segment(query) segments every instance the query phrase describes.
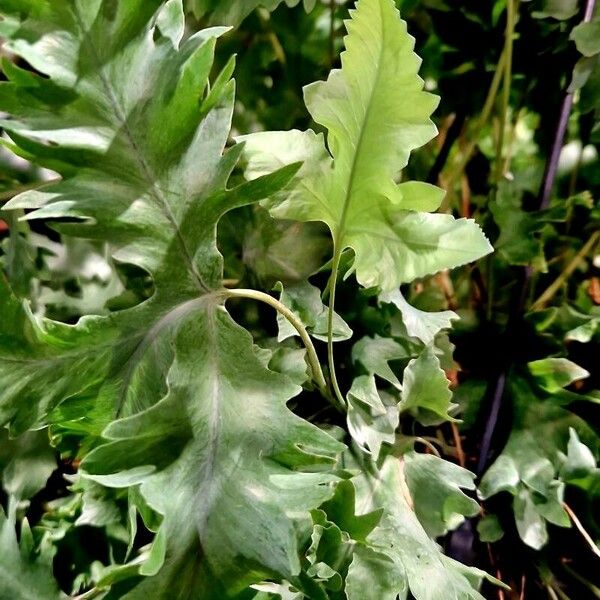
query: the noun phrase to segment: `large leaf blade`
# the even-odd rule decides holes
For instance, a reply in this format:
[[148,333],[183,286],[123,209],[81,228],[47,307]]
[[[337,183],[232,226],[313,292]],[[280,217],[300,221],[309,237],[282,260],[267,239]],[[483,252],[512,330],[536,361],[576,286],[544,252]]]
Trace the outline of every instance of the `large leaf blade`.
[[[0,325],[0,374],[5,384],[0,397],[0,418],[15,431],[53,423],[81,438],[81,457],[97,446],[85,465],[114,488],[140,485],[148,505],[164,517],[147,562],[130,570],[151,577],[131,594],[146,595],[148,587],[179,597],[210,597],[214,589],[233,594],[269,575],[294,575],[299,569],[294,521],[327,498],[332,476],[301,472],[321,462],[331,463],[342,446],[320,430],[295,416],[284,405],[300,388],[259,364],[249,336],[224,310],[223,259],[216,245],[216,226],[225,213],[273,194],[290,180],[299,165],[290,165],[232,189],[226,187],[242,146],[226,151],[234,100],[230,62],[209,88],[215,41],[224,28],[208,29],[183,40],[181,1],[115,4],[107,0],[88,3],[43,0],[20,7],[8,2],[1,4],[9,21],[21,21],[12,32],[11,48],[47,77],[16,74],[0,87],[0,106],[12,115],[3,124],[17,145],[43,163],[51,160],[63,177],[58,183],[17,196],[5,208],[32,210],[26,218],[57,220],[60,232],[109,243],[114,258],[141,268],[152,282],[153,292],[142,304],[104,316],[86,315],[74,325],[35,319],[2,281],[1,303],[11,318]],[[249,421],[246,401],[255,404]]]
[[[248,570],[261,571],[264,577],[277,573],[288,577],[297,574],[300,567],[295,549],[295,536],[291,521],[286,515],[287,506],[307,509],[325,499],[330,493],[325,475],[322,482],[307,480],[304,490],[295,490],[293,503],[286,490],[273,483],[272,476],[293,476],[292,471],[331,461],[341,446],[323,432],[292,414],[285,406],[287,399],[300,391],[289,380],[264,368],[254,354],[250,337],[217,306],[190,314],[180,325],[176,341],[176,357],[168,379],[169,393],[164,399],[146,411],[111,424],[105,433],[110,442],[94,451],[84,461],[83,468],[103,484],[118,487],[132,483],[120,473],[140,472],[141,491],[150,505],[165,517],[163,525],[167,541],[167,570],[158,577],[159,585],[168,583],[170,570],[183,569],[199,546],[216,577],[233,588],[247,584]],[[188,592],[190,598],[203,583],[200,578]],[[155,466],[154,472],[139,468]]]
[[436,210],[444,194],[436,186],[415,182],[397,183],[398,176],[407,163],[410,152],[428,142],[437,133],[430,116],[437,104],[437,98],[423,90],[423,80],[417,75],[420,61],[413,51],[414,41],[390,0],[359,0],[348,21],[341,69],[332,71],[326,80],[305,87],[305,101],[314,120],[327,129],[328,154],[322,150],[320,137],[308,132],[275,132],[254,134],[240,138],[247,142],[248,177],[252,178],[293,157],[305,161],[295,186],[272,210],[275,216],[305,221],[320,220],[330,226],[337,254],[348,248],[354,249],[356,278],[364,286],[390,290],[402,283],[445,269],[465,264],[490,252],[491,246],[475,222],[468,219],[455,220],[452,216],[415,211]]

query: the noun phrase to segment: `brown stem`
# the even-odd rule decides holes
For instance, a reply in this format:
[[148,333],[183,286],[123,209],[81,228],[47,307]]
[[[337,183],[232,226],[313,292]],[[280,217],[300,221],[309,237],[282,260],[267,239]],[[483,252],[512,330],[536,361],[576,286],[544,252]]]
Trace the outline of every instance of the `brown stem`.
[[577,516],[567,503],[563,502],[563,507],[569,516],[574,525],[582,536],[590,548],[597,558],[600,558],[600,550],[594,541],[589,534],[585,529]]

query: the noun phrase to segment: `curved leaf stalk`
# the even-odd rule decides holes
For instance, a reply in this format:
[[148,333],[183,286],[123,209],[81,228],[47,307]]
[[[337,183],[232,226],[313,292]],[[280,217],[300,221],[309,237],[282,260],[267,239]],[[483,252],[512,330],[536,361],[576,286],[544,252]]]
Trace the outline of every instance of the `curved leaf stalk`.
[[334,356],[333,345],[333,327],[334,311],[336,295],[337,280],[341,256],[341,250],[339,250],[339,242],[334,243],[334,253],[332,267],[332,271],[328,287],[330,294],[327,319],[327,344],[328,364],[332,386],[336,400],[342,406],[345,411],[346,404],[337,379]]
[[106,587],[94,587],[86,592],[77,596],[70,597],[74,600],[91,600],[100,596],[104,594],[108,591]]
[[289,321],[291,325],[295,328],[302,340],[307,350],[307,357],[311,370],[313,378],[323,395],[329,398],[327,384],[313,343],[306,329],[300,319],[286,306],[268,294],[256,290],[248,289],[227,289],[222,294],[227,298],[231,297],[253,299],[267,304],[273,308]]

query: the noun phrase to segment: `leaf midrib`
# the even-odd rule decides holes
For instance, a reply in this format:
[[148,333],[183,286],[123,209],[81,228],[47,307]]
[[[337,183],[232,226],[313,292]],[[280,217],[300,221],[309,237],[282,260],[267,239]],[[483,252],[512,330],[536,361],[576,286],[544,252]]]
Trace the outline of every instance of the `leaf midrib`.
[[347,188],[341,213],[339,228],[336,234],[334,242],[334,247],[335,253],[341,254],[342,250],[342,243],[345,236],[345,226],[348,212],[351,201],[357,169],[357,165],[362,148],[372,108],[374,94],[379,84],[381,73],[381,66],[385,43],[384,39],[383,14],[380,3],[378,3],[381,29],[379,56],[377,63],[377,68],[373,85],[369,95],[369,100],[367,104],[362,126],[360,130],[359,136],[350,171]]
[[[133,155],[151,186],[149,192],[161,209],[172,226],[189,273],[202,291],[209,292],[211,288],[206,283],[195,267],[190,250],[187,245],[167,199],[157,183],[157,178],[140,149],[131,130],[127,121],[125,112],[119,101],[110,81],[106,74],[96,46],[90,38],[88,47],[90,48],[96,67],[97,72],[108,100],[115,113],[119,127],[124,133],[131,147]],[[89,33],[85,31],[83,19],[76,3],[75,2],[73,13],[81,38]]]
[[207,421],[209,434],[207,442],[207,459],[204,466],[202,477],[203,482],[208,482],[208,490],[200,488],[203,492],[202,498],[197,504],[199,508],[197,518],[198,531],[202,532],[205,528],[211,513],[214,509],[214,498],[215,492],[213,488],[215,467],[220,438],[220,385],[221,381],[219,363],[220,356],[219,337],[216,327],[217,316],[214,311],[207,315],[207,322],[210,344],[216,350],[210,354],[210,368],[212,372],[210,395],[210,407]]

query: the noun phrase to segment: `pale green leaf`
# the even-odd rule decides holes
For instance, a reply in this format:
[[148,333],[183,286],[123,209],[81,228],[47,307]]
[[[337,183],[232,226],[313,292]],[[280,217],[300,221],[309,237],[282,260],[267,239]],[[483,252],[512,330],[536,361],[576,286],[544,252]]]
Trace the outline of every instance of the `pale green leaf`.
[[310,566],[306,570],[307,575],[313,579],[317,584],[322,584],[324,588],[334,591],[341,591],[343,584],[343,580],[339,572],[342,568],[348,552],[348,540],[344,540],[342,532],[336,524],[327,520],[326,514],[322,511],[313,511],[313,530],[311,536],[311,543],[306,554],[306,558]]
[[115,499],[115,492],[99,485],[92,481],[82,477],[81,476],[70,490],[81,493],[82,503],[80,514],[75,522],[76,526],[88,525],[96,527],[103,527],[120,522],[121,518],[121,513],[120,508]]
[[582,343],[586,343],[590,342],[596,333],[600,324],[600,318],[595,317],[582,324],[572,329],[566,333],[565,338],[566,341],[573,340]]
[[183,7],[180,0],[167,0],[162,8],[157,14],[156,23],[158,28],[164,36],[170,39],[174,47],[177,47],[184,34],[185,28],[185,16],[183,11]]
[[600,17],[597,17],[589,22],[582,22],[573,29],[570,35],[570,39],[574,41],[577,47],[578,51],[586,57],[590,57],[600,53]]
[[39,553],[31,546],[32,540],[30,531],[26,521],[23,523],[21,544],[17,540],[14,520],[6,517],[4,511],[0,507],[0,581],[0,598],[15,600],[56,600],[67,597],[60,593],[58,586],[52,574],[52,553],[50,548],[42,549]]
[[[574,92],[584,88],[589,81],[593,90],[594,84],[594,79],[600,69],[600,56],[596,55],[590,57],[581,57],[574,66],[571,82],[567,91]],[[592,104],[595,95],[592,91]]]
[[[281,376],[266,370],[254,355],[250,338],[219,307],[192,314],[180,324],[176,338],[176,358],[169,375],[169,394],[155,406],[137,415],[112,423],[105,433],[111,442],[88,455],[82,466],[90,476],[104,485],[120,487],[134,482],[122,480],[118,474],[147,465],[154,467],[152,472],[142,472],[137,481],[146,500],[152,508],[165,517],[161,528],[167,541],[165,565],[156,577],[140,587],[139,594],[148,589],[167,591],[185,573],[188,598],[204,589],[203,577],[208,573],[231,588],[252,583],[260,564],[263,578],[274,572],[288,577],[300,572],[290,511],[306,510],[322,502],[330,493],[320,477],[310,482],[305,479],[302,490],[282,487],[272,476],[293,476],[293,471],[330,461],[340,445],[315,427],[293,415],[284,405],[299,389]],[[207,564],[197,571],[197,552],[203,552]],[[252,564],[253,574],[247,575]]]
[[269,369],[285,375],[293,382],[298,385],[302,385],[307,382],[310,378],[308,365],[306,361],[306,350],[302,348],[289,348],[284,346],[280,346],[274,350],[269,360],[267,365]]
[[351,388],[347,396],[347,417],[348,429],[354,441],[362,448],[373,455],[373,460],[377,461],[383,443],[393,444],[395,440],[395,431],[399,423],[399,413],[397,402],[390,397],[389,403],[384,403],[376,387],[374,376],[360,376],[354,380]]
[[358,546],[354,552],[352,562],[349,568],[345,589],[348,600],[365,600],[369,598],[380,600],[396,600],[399,596],[402,600],[407,597],[408,585],[406,574],[403,570],[401,564],[393,562],[386,554],[378,552],[369,547]]
[[536,550],[540,550],[548,541],[548,534],[546,524],[543,517],[536,508],[530,493],[527,489],[521,488],[515,497],[513,505],[516,525],[520,537],[525,544]]
[[314,83],[305,88],[305,101],[314,120],[327,129],[328,156],[323,149],[320,136],[296,131],[271,133],[246,137],[249,179],[291,160],[304,160],[303,169],[291,190],[272,211],[275,216],[305,221],[321,220],[330,228],[338,252],[351,247],[355,256],[353,268],[361,285],[390,290],[403,282],[467,263],[490,252],[492,248],[478,226],[471,220],[456,220],[449,215],[414,211],[433,210],[441,203],[442,193],[433,186],[414,182],[397,183],[398,173],[406,166],[410,152],[431,140],[436,131],[430,117],[437,104],[438,98],[423,91],[423,80],[417,75],[420,61],[413,51],[414,41],[409,35],[391,0],[359,0],[348,22],[341,70],[332,71],[327,81]]
[[432,455],[420,454],[412,452],[404,455],[406,480],[412,497],[414,501],[415,511],[426,532],[432,537],[439,537],[455,529],[464,521],[465,517],[472,517],[479,513],[480,508],[477,502],[465,494],[462,490],[475,490],[474,482],[475,476],[464,468]]
[[563,358],[546,358],[528,363],[528,367],[530,372],[538,383],[546,390],[551,393],[558,392],[563,388],[579,380],[589,377],[589,372],[570,360]]
[[598,476],[600,470],[596,466],[596,460],[590,448],[581,442],[575,428],[569,428],[569,440],[567,448],[567,458],[561,470],[560,474],[562,479],[569,482],[584,479],[590,476]]
[[487,575],[480,570],[462,565],[444,555],[437,544],[427,535],[410,505],[410,498],[404,476],[402,460],[392,457],[388,457],[377,475],[369,480],[365,475],[356,480],[358,491],[357,511],[366,511],[380,508],[384,509],[381,523],[367,539],[371,552],[361,554],[349,571],[348,578],[352,583],[350,600],[378,600],[382,598],[395,598],[394,593],[404,600],[409,590],[416,600],[483,600],[483,596],[474,588]]
[[443,330],[451,328],[451,324],[452,320],[459,319],[458,315],[452,311],[428,312],[417,309],[408,303],[402,294],[400,290],[395,290],[381,294],[379,298],[381,302],[394,304],[400,311],[404,325],[409,336],[417,338],[426,345],[431,344],[438,333]]
[[[302,282],[284,286],[279,282],[274,288],[280,292],[280,301],[295,313],[313,336],[317,339],[323,341],[327,341],[327,307],[323,304],[319,289],[307,282]],[[334,312],[332,333],[334,341],[344,341],[350,339],[352,335],[352,330],[338,314]],[[297,331],[286,318],[278,313],[277,320],[279,330],[278,338],[280,342],[290,337],[299,335]]]
[[353,360],[361,363],[370,375],[374,374],[391,383],[397,388],[401,388],[400,381],[388,363],[392,361],[410,358],[418,354],[418,349],[410,346],[410,344],[404,345],[390,338],[386,338],[376,335],[374,338],[366,337],[358,341],[354,346],[352,352],[352,356]]
[[282,600],[302,600],[305,598],[304,594],[298,592],[291,589],[289,584],[278,584],[269,582],[254,585],[251,587],[260,593],[253,597],[253,600],[271,600],[275,599]]
[[418,421],[425,425],[433,425],[455,420],[450,414],[457,405],[451,402],[452,394],[449,388],[449,382],[432,347],[428,345],[419,356],[409,362],[404,372],[402,387],[402,399],[400,405],[401,411],[406,411],[413,415]]

